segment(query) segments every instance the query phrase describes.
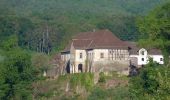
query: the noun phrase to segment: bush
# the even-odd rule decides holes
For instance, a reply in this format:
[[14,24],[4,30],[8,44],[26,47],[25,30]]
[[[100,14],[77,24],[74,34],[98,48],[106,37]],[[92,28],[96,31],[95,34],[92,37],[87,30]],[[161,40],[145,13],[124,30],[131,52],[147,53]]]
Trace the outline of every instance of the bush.
[[130,91],[132,98],[137,99],[149,99],[168,100],[168,99],[170,96],[170,81],[169,77],[170,75],[170,71],[169,67],[168,67],[164,65],[160,65],[154,62],[152,61],[154,60],[150,60],[149,64],[148,64],[141,70],[139,75],[131,78],[130,81]]
[[100,76],[98,82],[103,83],[107,82],[106,81],[106,80],[105,76],[103,72],[102,72],[98,75]]
[[110,89],[107,89],[105,90],[98,87],[96,87],[88,97],[88,100],[130,100],[128,89],[129,88],[123,87],[117,87],[113,89],[114,88]]
[[88,100],[106,100],[108,96],[107,92],[98,87],[94,89],[90,95],[89,94]]
[[86,90],[90,91],[94,85],[94,80],[93,82],[94,76],[92,73],[79,73],[81,74],[76,74],[72,75],[70,81],[71,87],[75,88],[74,87],[79,85],[81,86],[83,86],[87,89]]

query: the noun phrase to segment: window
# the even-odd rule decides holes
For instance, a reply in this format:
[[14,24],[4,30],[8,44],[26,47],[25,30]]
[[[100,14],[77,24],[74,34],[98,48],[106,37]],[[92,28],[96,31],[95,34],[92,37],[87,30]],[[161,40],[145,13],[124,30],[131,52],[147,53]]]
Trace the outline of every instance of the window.
[[82,53],[80,53],[80,59],[82,59]]
[[141,51],[141,55],[144,55],[144,51]]
[[142,61],[144,61],[144,58],[142,58]]
[[109,53],[112,54],[112,51],[110,49]]
[[163,61],[163,58],[160,58],[160,61]]
[[101,53],[100,56],[100,58],[104,58],[104,53]]

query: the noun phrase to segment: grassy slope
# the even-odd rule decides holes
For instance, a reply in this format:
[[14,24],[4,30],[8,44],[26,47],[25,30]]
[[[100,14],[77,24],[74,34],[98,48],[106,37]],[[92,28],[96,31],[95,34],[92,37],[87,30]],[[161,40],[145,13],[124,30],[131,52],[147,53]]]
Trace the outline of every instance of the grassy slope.
[[[101,82],[94,85],[93,80],[93,74],[86,73],[80,74],[76,74],[61,76],[56,80],[52,80],[40,81],[34,84],[34,93],[35,99],[44,99],[57,100],[55,99],[64,100],[85,100],[87,99],[92,100],[96,100],[100,99],[105,100],[111,98],[116,100],[128,99],[128,90],[127,86],[128,78],[124,76],[119,76],[114,72],[108,76],[105,76],[106,81],[105,82]],[[66,88],[68,84],[68,91],[66,91]],[[123,89],[124,91],[121,90]]]

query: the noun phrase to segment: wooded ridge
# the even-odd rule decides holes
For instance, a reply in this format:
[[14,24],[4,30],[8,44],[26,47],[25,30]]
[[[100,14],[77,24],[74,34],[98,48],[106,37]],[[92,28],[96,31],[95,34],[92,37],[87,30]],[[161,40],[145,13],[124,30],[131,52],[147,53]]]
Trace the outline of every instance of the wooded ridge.
[[49,0],[51,1],[43,0],[4,0],[0,0],[0,12],[1,10],[0,19],[0,35],[1,41],[10,35],[15,34],[19,37],[19,46],[35,51],[40,52],[44,52],[48,54],[53,50],[58,51],[64,48],[65,44],[67,44],[70,38],[75,34],[79,32],[90,31],[94,29],[109,29],[120,38],[124,40],[131,40],[136,41],[139,37],[139,32],[138,32],[135,24],[135,20],[137,16],[143,16],[147,14],[150,9],[169,0],[165,0],[123,0],[81,0]]

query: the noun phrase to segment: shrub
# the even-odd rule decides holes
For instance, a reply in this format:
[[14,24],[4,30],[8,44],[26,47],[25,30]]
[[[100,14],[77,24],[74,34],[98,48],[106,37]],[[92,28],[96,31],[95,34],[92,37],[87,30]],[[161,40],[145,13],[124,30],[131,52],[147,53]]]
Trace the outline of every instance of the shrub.
[[103,83],[107,82],[106,81],[106,80],[105,76],[103,72],[102,71],[99,75],[99,79],[98,82]]
[[96,87],[91,93],[88,97],[88,100],[130,100],[128,88],[124,87],[117,87],[109,89],[102,89],[98,87]]
[[88,99],[89,100],[106,100],[108,96],[106,91],[105,91],[102,89],[98,87],[96,87],[89,96]]
[[86,89],[86,90],[90,91],[88,90],[91,90],[94,85],[94,80],[93,82],[94,75],[91,73],[82,73],[78,74],[75,74],[71,76],[70,81],[71,87],[76,88],[74,87],[79,85],[83,87],[83,85]]

